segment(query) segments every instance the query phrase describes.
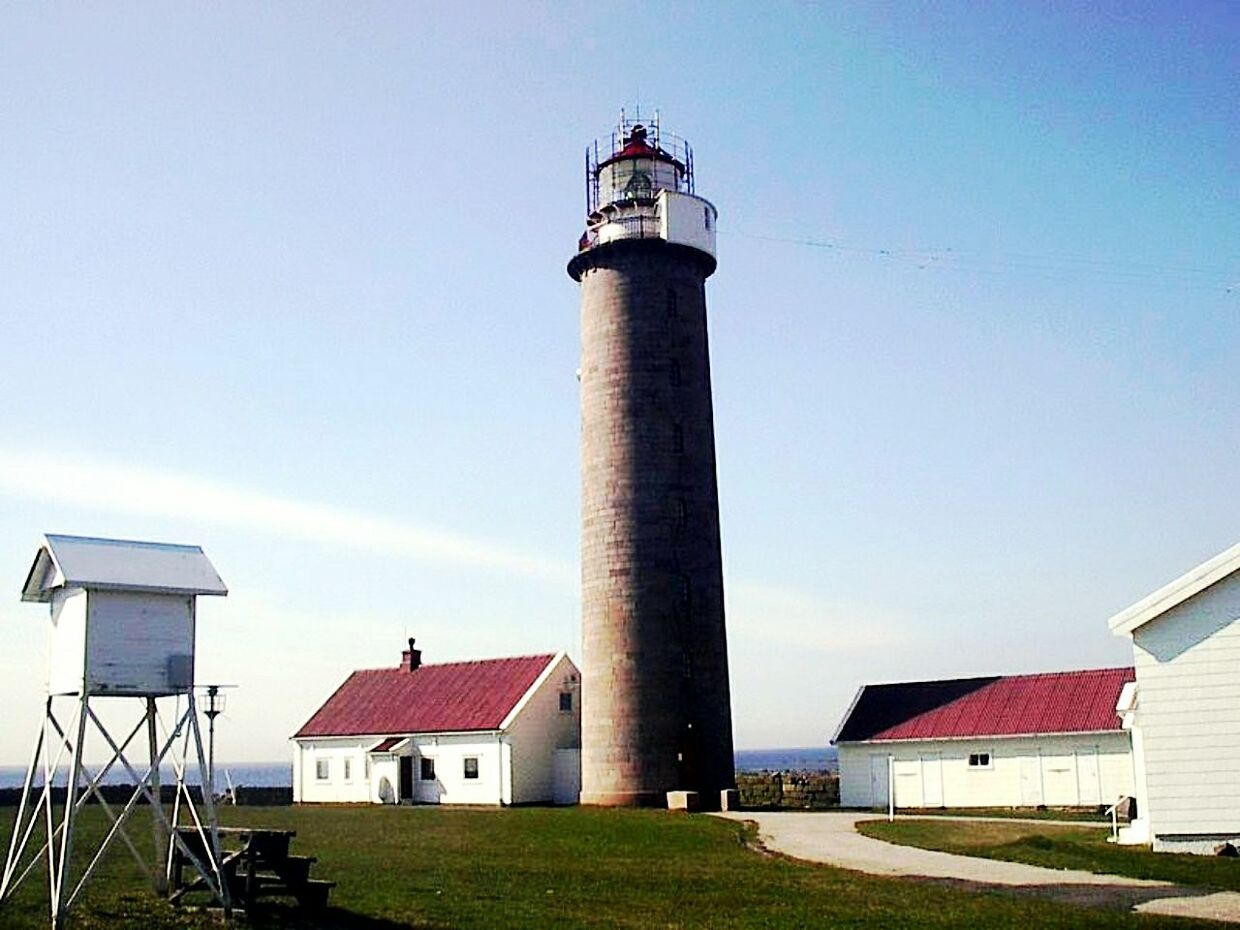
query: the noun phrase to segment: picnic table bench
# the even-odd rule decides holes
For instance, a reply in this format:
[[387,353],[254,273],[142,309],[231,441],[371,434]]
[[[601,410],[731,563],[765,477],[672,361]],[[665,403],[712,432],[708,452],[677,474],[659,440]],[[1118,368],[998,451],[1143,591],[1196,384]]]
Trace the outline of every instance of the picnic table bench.
[[[326,907],[334,882],[310,878],[310,871],[316,860],[313,856],[290,855],[289,848],[296,831],[243,827],[220,827],[218,831],[221,849],[221,871],[227,884],[232,906],[249,910],[262,898],[292,897],[302,908],[319,909]],[[193,828],[181,827],[177,831],[182,843],[173,843],[169,900],[176,905],[192,892],[209,890],[185,850],[205,864],[208,860],[203,835]]]

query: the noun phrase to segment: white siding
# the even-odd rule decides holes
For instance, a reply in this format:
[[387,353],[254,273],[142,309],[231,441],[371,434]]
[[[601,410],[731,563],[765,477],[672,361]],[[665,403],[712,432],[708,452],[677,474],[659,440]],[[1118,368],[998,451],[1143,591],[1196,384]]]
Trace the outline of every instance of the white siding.
[[[885,759],[894,755],[896,807],[963,807],[1080,806],[1109,803],[1134,791],[1130,740],[1127,732],[1117,732],[1059,736],[987,738],[975,740],[935,740],[880,743],[840,743],[839,750],[842,807],[882,807],[886,805]],[[969,766],[969,755],[988,752],[990,766]]]
[[[576,685],[580,678],[575,667],[567,657],[562,657],[519,710],[509,728],[506,738],[512,754],[512,783],[510,803],[539,803],[552,801],[555,795],[554,773],[556,750],[580,748],[580,690]],[[560,711],[560,692],[571,694],[572,710]],[[567,680],[575,675],[575,682]]]
[[716,228],[717,218],[714,206],[704,199],[691,195],[664,191],[659,195],[658,204],[662,237],[668,241],[691,246],[712,255],[716,255]]
[[[372,800],[369,780],[365,775],[364,748],[375,744],[376,739],[338,738],[295,743],[294,774],[295,802],[366,802]],[[326,763],[327,779],[317,778],[319,762]],[[344,779],[344,763],[346,759],[350,762],[350,779]]]
[[[501,758],[498,733],[480,733],[413,736],[399,754],[368,754],[366,750],[381,740],[381,736],[326,738],[295,741],[294,760],[295,801],[309,803],[382,803],[385,788],[391,791],[393,798],[402,802],[498,805],[501,801]],[[413,797],[400,797],[399,759],[402,755],[412,757]],[[421,779],[421,761],[423,757],[434,760],[434,779]],[[478,759],[478,778],[464,778],[466,757]],[[318,778],[320,762],[326,765],[326,778]],[[349,777],[344,776],[346,760],[349,764]]]
[[167,595],[127,592],[93,591],[88,594],[88,628],[87,647],[91,690],[127,694],[170,693],[177,690],[169,675],[170,661],[182,655],[190,665],[190,684],[194,649],[193,597],[189,595]]
[[1240,831],[1240,573],[1234,573],[1135,630],[1132,636],[1139,696],[1133,724],[1142,738],[1146,792],[1142,814],[1148,818],[1153,836],[1183,834],[1235,834]]
[[87,593],[81,588],[58,589],[53,592],[51,607],[51,631],[49,639],[48,668],[49,694],[76,694],[81,692],[85,671],[85,650]]

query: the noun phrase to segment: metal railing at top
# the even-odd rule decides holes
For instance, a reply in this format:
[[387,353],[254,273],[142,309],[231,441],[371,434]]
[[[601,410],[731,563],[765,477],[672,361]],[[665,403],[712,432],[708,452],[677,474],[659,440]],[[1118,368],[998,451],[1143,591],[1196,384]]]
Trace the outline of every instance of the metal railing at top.
[[598,168],[622,150],[634,128],[640,125],[647,130],[647,143],[672,159],[680,166],[678,187],[681,192],[694,194],[694,161],[692,148],[686,140],[676,135],[661,130],[658,111],[651,120],[642,120],[639,113],[635,118],[628,117],[622,109],[620,120],[609,136],[602,137],[586,148],[586,188],[587,214],[593,213],[599,205]]
[[607,222],[587,229],[579,241],[579,252],[598,245],[621,239],[646,238],[662,238],[662,222],[659,216],[638,215],[614,218]]

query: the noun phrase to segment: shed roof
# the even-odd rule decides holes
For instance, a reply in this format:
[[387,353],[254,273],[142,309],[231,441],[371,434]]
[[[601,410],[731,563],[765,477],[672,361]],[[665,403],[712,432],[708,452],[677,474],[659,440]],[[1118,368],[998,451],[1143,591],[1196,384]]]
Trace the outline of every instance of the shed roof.
[[1117,635],[1127,635],[1209,587],[1240,570],[1240,544],[1237,544],[1206,561],[1109,619],[1108,623],[1111,631]]
[[546,654],[508,658],[426,665],[414,669],[390,668],[354,671],[308,721],[294,734],[294,738],[497,730],[558,656]]
[[837,731],[833,742],[916,740],[1095,732],[1123,729],[1115,708],[1124,683],[1135,680],[1134,669],[1128,667],[1041,674],[985,677],[863,686]]
[[228,590],[200,546],[47,534],[37,553],[23,588],[22,601],[45,602],[50,600],[52,590],[61,587],[78,587],[90,590],[122,590],[187,594],[226,595]]

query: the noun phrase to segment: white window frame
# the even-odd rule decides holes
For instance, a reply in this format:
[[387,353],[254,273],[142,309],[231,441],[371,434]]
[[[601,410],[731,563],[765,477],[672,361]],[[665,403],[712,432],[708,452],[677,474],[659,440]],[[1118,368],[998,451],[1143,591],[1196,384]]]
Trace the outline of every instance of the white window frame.
[[[994,766],[994,755],[992,750],[977,750],[969,752],[967,760],[967,766],[970,771],[984,771],[993,770]],[[976,763],[973,759],[979,759],[984,756],[985,762],[978,761]]]
[[[477,755],[463,757],[463,779],[467,781],[479,781],[481,772],[480,759]],[[471,775],[469,770],[471,761],[473,764],[473,774]]]

